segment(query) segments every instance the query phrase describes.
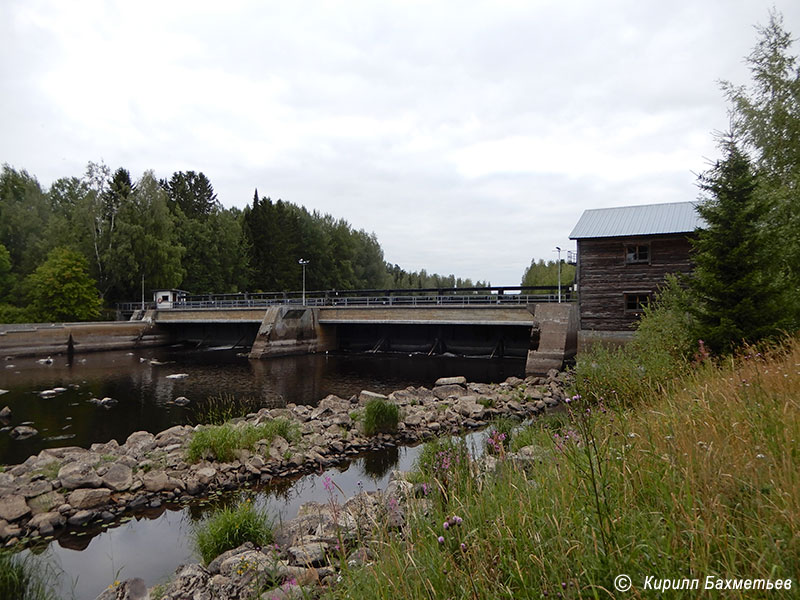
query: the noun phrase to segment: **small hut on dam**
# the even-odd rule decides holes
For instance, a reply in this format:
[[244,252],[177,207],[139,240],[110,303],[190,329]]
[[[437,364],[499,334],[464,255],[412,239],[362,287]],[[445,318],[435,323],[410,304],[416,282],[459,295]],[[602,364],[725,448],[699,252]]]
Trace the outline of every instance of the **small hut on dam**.
[[670,203],[585,210],[569,237],[577,241],[577,265],[576,280],[579,291],[579,324],[578,345],[580,349],[599,341],[621,343],[631,338],[633,329],[644,308],[670,273],[689,273],[692,269],[690,240],[704,223],[696,210],[696,202]]

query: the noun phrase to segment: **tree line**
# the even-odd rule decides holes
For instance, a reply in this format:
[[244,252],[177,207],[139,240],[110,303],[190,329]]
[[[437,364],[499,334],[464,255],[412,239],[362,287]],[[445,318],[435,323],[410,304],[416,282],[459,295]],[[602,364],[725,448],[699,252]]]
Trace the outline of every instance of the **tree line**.
[[161,180],[148,170],[135,182],[126,168],[110,169],[106,164],[90,162],[81,177],[61,177],[45,190],[30,173],[4,165],[0,174],[0,322],[52,321],[96,319],[116,302],[138,300],[144,289],[179,288],[194,294],[299,290],[302,277],[301,258],[308,260],[306,279],[307,289],[368,289],[484,286],[488,283],[418,271],[410,272],[387,262],[375,234],[353,228],[346,220],[309,210],[293,203],[257,195],[244,209],[222,207],[208,177],[201,172],[181,171]]

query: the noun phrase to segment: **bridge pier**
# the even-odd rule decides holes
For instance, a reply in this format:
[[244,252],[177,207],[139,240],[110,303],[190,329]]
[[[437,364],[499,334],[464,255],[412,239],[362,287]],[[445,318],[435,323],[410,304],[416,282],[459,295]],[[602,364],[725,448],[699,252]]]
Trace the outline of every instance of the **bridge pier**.
[[248,358],[258,359],[276,356],[298,355],[322,352],[336,349],[336,328],[320,325],[318,308],[279,305],[269,307],[260,326]]

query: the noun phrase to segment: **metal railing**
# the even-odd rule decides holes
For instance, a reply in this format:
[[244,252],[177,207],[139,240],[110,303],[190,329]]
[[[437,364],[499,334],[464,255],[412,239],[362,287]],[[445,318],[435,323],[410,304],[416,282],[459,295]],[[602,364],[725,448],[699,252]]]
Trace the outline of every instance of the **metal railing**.
[[[558,288],[549,286],[506,286],[485,288],[437,288],[415,289],[324,291],[313,291],[305,293],[305,306],[320,307],[394,306],[454,306],[525,305],[534,303],[559,302]],[[187,295],[168,307],[151,302],[145,303],[145,309],[174,310],[217,309],[240,309],[266,307],[276,305],[304,306],[301,292],[280,293],[250,293]],[[142,302],[117,303],[117,311],[129,314],[141,309]],[[573,302],[577,296],[572,290],[561,288],[561,302]]]

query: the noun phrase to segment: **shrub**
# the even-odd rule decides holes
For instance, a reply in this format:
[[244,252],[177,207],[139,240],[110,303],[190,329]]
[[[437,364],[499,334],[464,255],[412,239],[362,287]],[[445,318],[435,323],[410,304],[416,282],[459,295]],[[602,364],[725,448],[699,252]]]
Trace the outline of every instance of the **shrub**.
[[195,525],[192,532],[195,548],[205,565],[227,550],[233,549],[247,542],[252,542],[256,547],[264,546],[271,543],[273,539],[272,522],[264,511],[255,508],[249,498],[235,507],[219,509],[203,520]]
[[376,398],[369,401],[365,407],[363,421],[364,433],[369,436],[379,433],[388,433],[397,431],[399,416],[399,409],[396,405],[379,398]]

